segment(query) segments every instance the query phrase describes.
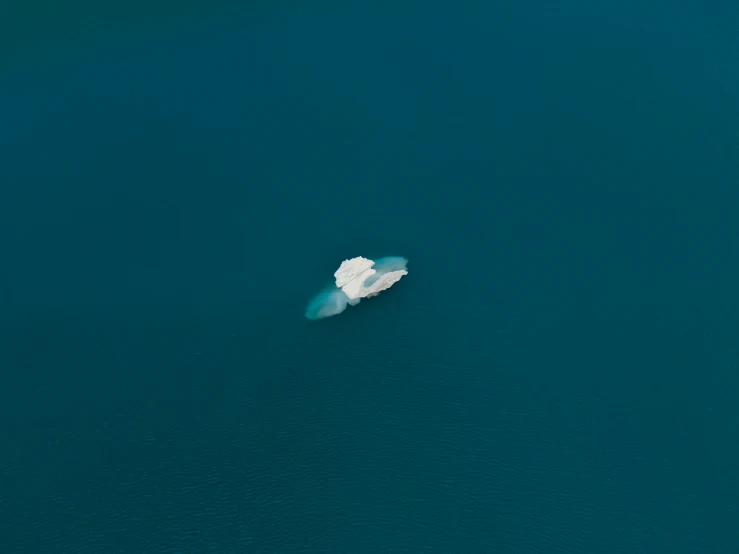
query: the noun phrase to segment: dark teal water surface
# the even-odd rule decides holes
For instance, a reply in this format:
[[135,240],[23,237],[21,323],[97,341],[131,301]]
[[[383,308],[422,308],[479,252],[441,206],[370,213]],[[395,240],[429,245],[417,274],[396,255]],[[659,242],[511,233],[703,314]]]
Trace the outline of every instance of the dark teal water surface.
[[[0,549],[1,553],[379,553],[384,552],[625,554],[737,554],[739,542],[739,10],[734,2],[566,2],[518,2],[384,6],[251,9],[159,6],[154,17],[132,7],[123,18],[78,10],[35,18],[16,11],[0,52]],[[307,321],[303,311],[344,258],[407,256],[410,274],[390,290],[331,319]]]

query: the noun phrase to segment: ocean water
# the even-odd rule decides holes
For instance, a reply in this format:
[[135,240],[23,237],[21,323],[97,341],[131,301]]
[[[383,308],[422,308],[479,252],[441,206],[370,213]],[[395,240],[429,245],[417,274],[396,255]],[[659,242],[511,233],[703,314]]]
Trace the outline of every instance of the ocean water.
[[[739,551],[739,218],[739,10],[734,2],[599,3],[572,1],[491,3],[306,7],[160,6],[154,11],[133,2],[123,13],[82,5],[68,11],[18,10],[3,21],[0,59],[0,549],[4,553],[315,553],[454,552],[621,554],[626,552],[734,554]],[[307,321],[304,309],[345,258],[407,256],[409,275],[385,293],[326,320]]]

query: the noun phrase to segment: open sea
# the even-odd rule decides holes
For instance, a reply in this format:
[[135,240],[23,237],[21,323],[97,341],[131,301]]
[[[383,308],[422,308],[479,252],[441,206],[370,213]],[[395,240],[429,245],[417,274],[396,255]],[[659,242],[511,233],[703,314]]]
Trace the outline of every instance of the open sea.
[[[735,554],[739,551],[739,4],[730,0],[429,2],[345,4],[187,2],[110,4],[81,1],[68,5],[19,1],[0,18],[0,546],[2,554],[230,553]],[[344,258],[406,256],[409,274],[391,289],[334,317],[310,322],[304,312]]]

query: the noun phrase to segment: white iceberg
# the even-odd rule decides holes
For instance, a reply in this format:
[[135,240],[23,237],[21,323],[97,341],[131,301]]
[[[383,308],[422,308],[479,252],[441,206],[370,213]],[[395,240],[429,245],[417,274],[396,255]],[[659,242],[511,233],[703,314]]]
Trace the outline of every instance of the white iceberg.
[[[409,273],[404,269],[406,260],[402,263],[403,269],[387,271],[379,274],[373,267],[376,262],[362,257],[358,257],[344,261],[334,275],[336,279],[336,286],[344,292],[349,299],[354,299],[373,296],[390,287]],[[369,279],[374,275],[378,275],[373,279]]]
[[311,319],[319,319],[336,315],[344,311],[348,305],[357,305],[361,298],[376,296],[380,292],[389,288],[409,272],[406,269],[407,259],[400,257],[390,257],[382,258],[376,262],[360,256],[348,260],[344,260],[335,273],[335,287],[331,287],[318,295],[311,301],[306,311],[306,318]]

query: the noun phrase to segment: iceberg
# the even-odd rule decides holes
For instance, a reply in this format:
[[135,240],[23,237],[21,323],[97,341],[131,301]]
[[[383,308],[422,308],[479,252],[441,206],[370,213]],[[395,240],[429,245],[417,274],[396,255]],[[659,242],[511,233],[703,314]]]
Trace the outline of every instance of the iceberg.
[[382,258],[376,262],[360,256],[348,260],[344,260],[334,274],[335,280],[335,286],[330,287],[317,295],[309,304],[305,314],[308,319],[320,319],[338,314],[344,311],[348,305],[357,305],[362,298],[377,296],[381,291],[388,289],[408,273],[406,267],[408,260],[401,257],[388,257]]
[[[362,257],[358,257],[344,261],[334,275],[336,279],[336,286],[344,292],[349,299],[354,299],[375,296],[393,285],[408,273],[404,263],[402,269],[386,271],[379,274],[373,267],[376,262]],[[374,279],[369,278],[376,275]]]

